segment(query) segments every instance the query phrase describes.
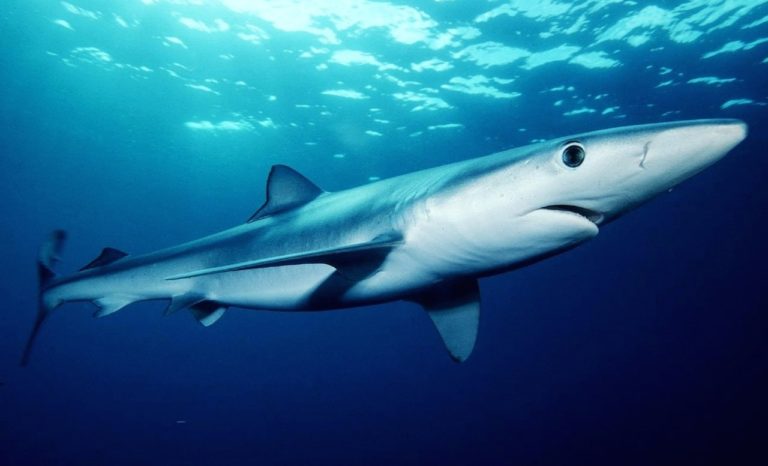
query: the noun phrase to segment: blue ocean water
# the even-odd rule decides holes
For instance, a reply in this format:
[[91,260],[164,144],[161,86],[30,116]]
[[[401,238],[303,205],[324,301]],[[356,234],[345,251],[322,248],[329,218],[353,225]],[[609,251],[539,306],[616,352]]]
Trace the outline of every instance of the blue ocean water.
[[[0,465],[571,464],[767,464],[768,321],[765,296],[767,251],[768,2],[744,0],[635,2],[618,0],[472,1],[270,0],[9,0],[0,13],[0,223],[0,295]],[[476,350],[461,366],[451,362],[430,322],[414,304],[398,303],[325,313],[285,313],[233,310],[206,330],[184,313],[162,318],[163,303],[142,303],[103,319],[91,319],[92,308],[84,304],[63,306],[46,324],[29,368],[18,368],[18,359],[35,315],[37,287],[34,262],[40,242],[55,227],[70,232],[61,270],[75,271],[107,245],[140,254],[241,224],[263,202],[265,177],[273,163],[289,164],[326,189],[338,190],[403,173],[573,133],[617,126],[697,118],[741,118],[750,125],[750,136],[723,161],[602,230],[596,239],[570,252],[515,272],[482,280],[483,313]]]

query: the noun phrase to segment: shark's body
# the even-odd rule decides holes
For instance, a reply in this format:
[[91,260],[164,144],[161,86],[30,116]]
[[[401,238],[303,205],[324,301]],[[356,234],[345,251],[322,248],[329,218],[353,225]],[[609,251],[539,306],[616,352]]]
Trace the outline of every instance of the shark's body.
[[189,243],[134,258],[109,247],[80,273],[58,279],[50,270],[65,235],[57,231],[42,249],[39,261],[41,287],[39,315],[23,357],[25,362],[41,324],[50,311],[66,301],[92,301],[100,307],[97,315],[107,315],[139,300],[170,299],[169,313],[186,307],[206,326],[216,321],[228,306],[274,310],[324,310],[406,299],[420,303],[430,314],[454,359],[465,360],[474,346],[479,312],[478,277],[520,267],[573,247],[597,235],[599,226],[717,161],[746,136],[746,125],[736,120],[701,120],[620,128],[558,139],[397,177],[339,192],[324,192],[301,175],[284,166],[274,166],[267,183],[267,201],[246,224]]

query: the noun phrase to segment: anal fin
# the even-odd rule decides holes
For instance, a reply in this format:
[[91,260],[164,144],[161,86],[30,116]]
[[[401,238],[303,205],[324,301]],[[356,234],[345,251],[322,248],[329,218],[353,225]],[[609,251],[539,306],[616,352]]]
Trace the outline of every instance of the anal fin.
[[94,300],[94,303],[100,308],[94,313],[94,317],[100,318],[115,313],[135,301],[131,298],[115,296],[110,296]]
[[442,282],[416,295],[412,300],[418,303],[426,310],[439,333],[447,350],[455,361],[463,362],[470,356],[476,341],[479,321],[480,307],[479,287],[476,279],[469,278]]

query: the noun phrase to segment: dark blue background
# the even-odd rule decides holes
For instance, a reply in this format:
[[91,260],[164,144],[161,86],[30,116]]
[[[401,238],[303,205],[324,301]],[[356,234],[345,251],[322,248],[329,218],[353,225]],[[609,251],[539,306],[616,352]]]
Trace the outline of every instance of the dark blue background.
[[[589,72],[546,66],[525,78],[545,86],[565,82],[609,90],[629,116],[621,122],[595,118],[567,119],[532,100],[528,109],[457,99],[452,115],[467,126],[460,138],[426,134],[418,143],[399,139],[329,169],[327,160],[304,155],[293,142],[274,137],[193,135],[179,123],[199,104],[166,82],[136,83],[112,71],[69,67],[43,53],[72,36],[57,36],[41,6],[12,7],[2,13],[0,72],[0,297],[0,465],[375,464],[768,464],[768,365],[766,299],[768,164],[766,157],[768,117],[763,105],[718,109],[734,92],[682,86],[649,94],[659,77],[647,75],[641,51],[624,49],[625,67],[603,72],[598,83]],[[264,178],[271,163],[290,163],[329,190],[358,185],[371,175],[386,176],[549,137],[610,126],[660,121],[659,108],[678,108],[675,118],[738,117],[750,124],[750,137],[717,165],[606,228],[593,241],[569,253],[516,272],[482,280],[483,312],[477,348],[466,364],[452,364],[428,318],[414,305],[398,303],[346,311],[319,313],[277,313],[230,310],[218,324],[206,330],[182,313],[162,319],[162,303],[140,304],[104,319],[92,319],[86,305],[63,306],[45,327],[28,369],[16,365],[35,312],[37,247],[49,230],[61,227],[71,232],[63,269],[76,270],[107,244],[138,254],[233,226],[247,218],[262,202]],[[708,61],[724,75],[740,77],[735,93],[766,101],[765,69],[760,52]],[[669,55],[684,68],[698,66],[696,57],[729,39],[724,35]],[[338,151],[332,135],[316,130],[327,154]]]

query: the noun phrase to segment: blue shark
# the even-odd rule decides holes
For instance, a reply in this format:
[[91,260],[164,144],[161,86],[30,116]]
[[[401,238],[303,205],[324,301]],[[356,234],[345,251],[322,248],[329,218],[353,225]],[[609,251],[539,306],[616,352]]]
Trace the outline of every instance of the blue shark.
[[67,302],[89,301],[97,305],[96,317],[109,315],[136,301],[168,300],[167,314],[186,309],[205,327],[214,324],[229,307],[278,311],[329,310],[402,300],[418,303],[431,318],[453,360],[466,361],[475,346],[480,312],[479,278],[519,268],[571,249],[596,236],[602,226],[718,161],[746,137],[747,125],[739,120],[696,120],[615,128],[560,138],[408,174],[336,192],[327,192],[291,168],[277,164],[268,175],[265,203],[243,224],[207,237],[145,255],[134,256],[106,247],[96,259],[71,276],[57,276],[53,271],[67,234],[56,230],[42,246],[38,260],[40,290],[37,318],[21,359],[25,365],[41,326],[54,309]]

